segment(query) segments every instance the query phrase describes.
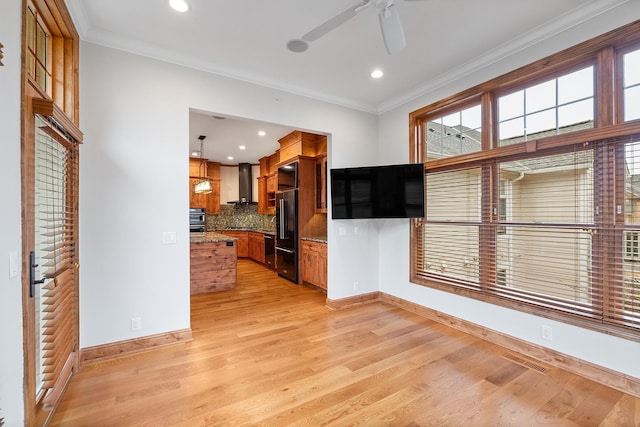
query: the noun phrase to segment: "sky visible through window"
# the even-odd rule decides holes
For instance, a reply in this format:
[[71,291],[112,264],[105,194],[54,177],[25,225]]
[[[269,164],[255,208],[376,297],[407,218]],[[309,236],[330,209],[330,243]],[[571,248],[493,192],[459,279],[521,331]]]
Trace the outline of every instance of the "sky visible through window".
[[535,85],[499,98],[498,107],[499,134],[502,146],[519,141],[513,138],[522,137],[526,140],[531,135],[551,131],[556,134],[564,133],[562,130],[572,126],[576,130],[579,124],[588,127],[593,127],[594,109],[594,68],[591,66]]
[[[517,143],[531,139],[572,132],[583,129],[594,128],[595,95],[594,91],[595,71],[594,66],[589,66],[500,97],[498,101],[499,146],[503,146]],[[482,130],[481,123],[481,106],[477,105],[430,121],[426,134],[427,152],[440,157],[475,152],[481,149],[480,134]],[[624,121],[640,120],[640,49],[625,54],[623,58],[623,69]],[[640,160],[634,168],[629,165],[629,171],[633,174],[640,174]],[[628,152],[628,158],[640,158],[640,148],[633,148],[639,152]]]

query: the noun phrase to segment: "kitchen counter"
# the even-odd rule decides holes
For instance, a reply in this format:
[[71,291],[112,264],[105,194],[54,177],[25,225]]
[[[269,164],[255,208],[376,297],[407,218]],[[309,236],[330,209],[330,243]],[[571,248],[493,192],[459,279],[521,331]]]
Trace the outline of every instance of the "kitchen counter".
[[237,238],[222,234],[216,231],[208,231],[204,233],[190,233],[190,242],[193,243],[220,242],[235,241],[238,239]]
[[237,278],[237,238],[214,232],[207,232],[203,233],[192,233],[190,237],[190,279],[191,295],[235,289]]
[[319,243],[327,243],[327,237],[325,236],[304,236],[299,239],[304,240],[311,241]]
[[242,231],[256,232],[270,235],[274,235],[276,234],[275,230],[265,230],[259,229],[252,227],[230,227],[232,228],[220,229],[215,230],[215,233],[220,233],[224,234],[225,232]]

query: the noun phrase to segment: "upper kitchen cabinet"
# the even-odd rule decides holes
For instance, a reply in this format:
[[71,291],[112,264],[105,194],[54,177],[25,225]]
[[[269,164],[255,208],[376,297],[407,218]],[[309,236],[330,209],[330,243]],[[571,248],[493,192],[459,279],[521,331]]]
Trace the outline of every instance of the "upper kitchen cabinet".
[[327,213],[327,157],[326,153],[316,157],[316,185],[315,189],[316,199],[316,213]]
[[[304,159],[298,171],[299,178],[298,187],[306,192],[310,191],[316,213],[326,213],[326,164],[327,136],[298,131],[294,131],[279,139],[280,149],[270,156],[266,156],[260,159],[260,176],[258,180],[259,192],[259,214],[275,214],[276,193],[278,186],[278,167],[297,160],[299,163]],[[300,183],[300,176],[310,177],[314,179],[307,183]],[[317,163],[319,167],[313,167]]]
[[258,180],[259,189],[258,196],[258,208],[260,214],[266,214],[275,215],[275,209],[277,185],[277,172],[279,161],[279,149],[275,153],[270,156],[266,156],[260,159],[260,176]]
[[258,183],[258,214],[267,214],[267,205],[266,194],[267,178],[263,176],[259,176],[257,179]]
[[[201,160],[196,158],[189,158],[189,180],[190,208],[205,208],[208,214],[220,214],[220,163],[214,162],[210,162],[205,159]],[[212,186],[212,192],[207,194],[195,194],[193,191],[193,184],[203,177],[207,177],[211,180]]]
[[299,131],[295,131],[278,140],[280,144],[279,163],[285,164],[299,156],[315,157],[318,155],[327,152],[327,140],[326,136]]
[[208,161],[205,159],[194,158],[189,158],[189,176],[196,178],[203,176],[207,176],[207,167]]
[[212,183],[212,187],[213,191],[207,195],[206,205],[205,206],[207,214],[220,214],[220,163],[216,162],[207,162],[207,175]]

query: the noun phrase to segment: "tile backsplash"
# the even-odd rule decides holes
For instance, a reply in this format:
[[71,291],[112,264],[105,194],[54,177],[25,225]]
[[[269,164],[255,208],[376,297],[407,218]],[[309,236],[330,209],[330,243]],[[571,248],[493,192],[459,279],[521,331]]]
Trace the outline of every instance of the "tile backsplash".
[[266,215],[258,214],[258,208],[256,204],[248,205],[241,205],[221,204],[220,209],[220,214],[214,215],[207,215],[207,230],[221,230],[229,228],[254,228],[263,231],[275,231],[275,225],[274,215]]

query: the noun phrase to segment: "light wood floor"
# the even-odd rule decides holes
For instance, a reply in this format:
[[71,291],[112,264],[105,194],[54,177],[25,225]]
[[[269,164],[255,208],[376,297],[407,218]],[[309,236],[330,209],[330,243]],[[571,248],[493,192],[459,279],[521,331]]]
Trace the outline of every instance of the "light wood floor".
[[324,307],[325,295],[303,286],[297,286],[250,261],[240,260],[237,290],[192,297],[192,326],[194,341],[86,366],[72,380],[51,424],[55,426],[289,426],[352,426],[536,426],[640,426],[640,400],[558,369],[534,364],[495,345],[382,303],[376,303],[334,312]]

